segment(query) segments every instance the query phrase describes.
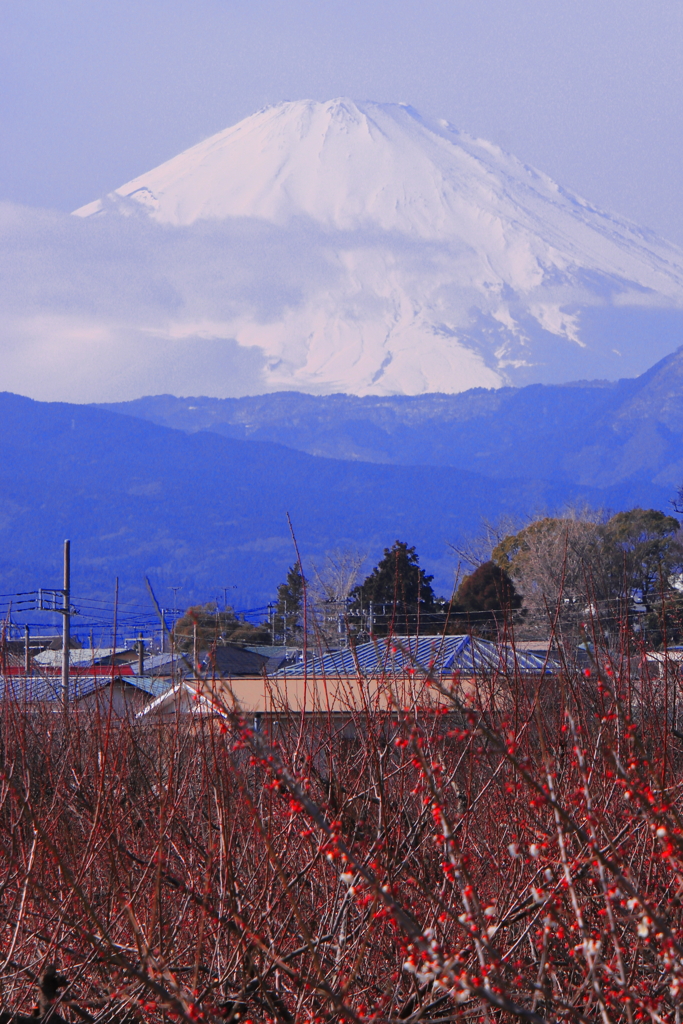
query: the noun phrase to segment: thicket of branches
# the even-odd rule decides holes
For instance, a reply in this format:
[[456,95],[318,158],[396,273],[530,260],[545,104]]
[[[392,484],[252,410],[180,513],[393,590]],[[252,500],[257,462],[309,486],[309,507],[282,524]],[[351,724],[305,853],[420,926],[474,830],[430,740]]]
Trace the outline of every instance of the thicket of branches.
[[368,705],[341,722],[328,715],[309,722],[283,708],[279,724],[255,729],[224,691],[214,694],[222,713],[211,720],[190,721],[188,716],[154,725],[115,719],[108,711],[68,716],[31,710],[5,699],[0,710],[0,926],[2,930],[2,1000],[6,1012],[31,1013],[36,978],[52,963],[67,982],[36,1012],[72,1020],[132,1021],[381,1021],[393,1024],[466,1020],[679,1022],[683,979],[683,753],[675,724],[680,682],[672,666],[657,681],[636,665],[630,638],[618,658],[595,639],[596,662],[579,675],[568,665],[560,676],[523,677],[508,671],[473,680],[431,679],[429,667],[416,665],[402,678],[378,679],[366,690]]

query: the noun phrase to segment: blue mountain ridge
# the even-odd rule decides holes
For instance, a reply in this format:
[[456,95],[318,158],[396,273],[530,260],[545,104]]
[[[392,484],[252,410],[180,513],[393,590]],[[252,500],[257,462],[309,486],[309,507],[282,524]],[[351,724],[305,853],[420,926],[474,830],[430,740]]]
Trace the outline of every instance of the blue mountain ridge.
[[457,560],[447,544],[479,530],[481,519],[507,515],[521,518],[539,511],[555,511],[568,501],[615,509],[641,504],[667,508],[673,488],[644,479],[622,481],[603,488],[566,481],[508,475],[493,479],[471,469],[440,466],[382,464],[317,456],[268,441],[227,437],[205,430],[191,433],[99,407],[40,402],[5,392],[0,395],[3,453],[0,472],[0,586],[2,595],[60,584],[62,540],[71,538],[74,600],[87,597],[111,600],[115,576],[119,576],[122,600],[149,604],[143,580],[147,574],[169,606],[169,588],[179,585],[178,607],[215,598],[226,585],[237,608],[267,604],[295,557],[286,514],[290,514],[305,567],[331,549],[353,547],[367,553],[371,565],[397,537],[415,545],[426,569],[434,574],[437,592],[450,593]]
[[552,480],[601,488],[626,483],[676,488],[683,480],[683,347],[671,354],[637,378],[614,381],[584,381],[562,385],[534,385],[494,390],[476,389],[458,394],[434,394],[417,396],[359,397],[344,395],[317,396],[288,392],[233,399],[149,397],[105,407],[189,431],[207,430],[234,438],[274,441],[311,454],[379,463],[457,467],[499,479],[518,478]]

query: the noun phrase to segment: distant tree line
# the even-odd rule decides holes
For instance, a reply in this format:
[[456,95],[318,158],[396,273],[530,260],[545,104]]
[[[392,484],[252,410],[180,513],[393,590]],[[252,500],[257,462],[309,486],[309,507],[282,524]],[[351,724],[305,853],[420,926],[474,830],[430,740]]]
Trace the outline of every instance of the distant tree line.
[[[552,517],[542,517],[494,539],[486,556],[463,577],[451,598],[435,595],[432,577],[421,568],[416,548],[397,539],[366,577],[340,595],[331,588],[322,594],[318,579],[314,581],[309,615],[314,628],[327,625],[326,639],[333,642],[348,633],[356,637],[421,632],[497,634],[505,624],[514,624],[521,634],[541,636],[549,632],[553,618],[559,628],[580,631],[591,618],[599,617],[603,628],[616,630],[625,626],[641,631],[652,643],[683,637],[683,543],[677,519],[658,510],[637,508],[607,517],[586,509]],[[301,594],[304,587],[298,567],[294,565],[279,592],[278,624],[285,614],[292,639],[303,634]],[[325,607],[344,610],[326,617]],[[339,578],[341,560],[338,554],[334,562]]]
[[[432,576],[421,567],[416,547],[397,539],[365,577],[360,579],[363,557],[354,552],[331,551],[320,566],[314,565],[310,580],[305,579],[297,562],[290,567],[266,622],[251,624],[229,607],[220,610],[215,604],[192,606],[174,626],[175,645],[183,651],[227,643],[301,645],[305,632],[331,646],[385,634],[472,633],[495,636],[505,624],[513,624],[521,633],[544,635],[554,619],[558,628],[579,630],[591,617],[600,616],[602,627],[618,631],[625,623],[654,642],[683,637],[683,544],[677,519],[658,510],[636,508],[607,517],[586,510],[533,520],[521,529],[489,533],[488,547],[450,597],[436,596]],[[307,598],[306,624],[304,620],[305,594]]]
[[[456,594],[449,599],[437,596],[433,588],[433,577],[420,566],[416,547],[397,539],[366,577],[354,585],[348,563],[337,552],[326,568],[333,568],[332,576],[342,587],[331,585],[329,572],[317,570],[310,586],[309,631],[330,645],[353,637],[357,639],[394,634],[465,632],[474,627],[484,634],[507,612],[519,608],[521,600],[507,571],[492,562],[482,565],[463,580]],[[290,567],[285,584],[279,587],[274,621],[276,635],[284,635],[284,628],[292,642],[303,637],[303,582],[299,566]]]

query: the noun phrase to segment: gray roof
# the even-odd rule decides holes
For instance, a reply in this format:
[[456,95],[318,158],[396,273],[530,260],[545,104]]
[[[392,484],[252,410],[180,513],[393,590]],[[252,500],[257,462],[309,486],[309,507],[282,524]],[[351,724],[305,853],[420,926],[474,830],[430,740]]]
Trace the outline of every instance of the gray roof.
[[259,655],[267,659],[264,667],[267,674],[271,674],[288,664],[292,664],[301,658],[302,653],[300,648],[288,647],[280,645],[248,645],[244,649]]
[[215,674],[219,676],[230,676],[261,675],[269,659],[246,648],[228,644],[218,646],[207,654],[202,660],[203,668],[210,674]]
[[[92,664],[99,664],[103,659],[111,658],[114,653],[119,654],[128,653],[129,647],[119,647],[115,649],[108,647],[106,648],[89,648],[69,649],[69,659],[70,665],[88,667]],[[35,664],[44,668],[59,668],[62,663],[62,649],[58,650],[47,650],[37,655],[32,659]]]
[[138,689],[155,698],[160,696],[173,686],[172,680],[167,677],[156,677],[133,675],[126,675],[121,678],[124,683],[133,685]]
[[143,672],[144,676],[155,674],[168,674],[172,671],[180,672],[182,674],[187,673],[191,664],[191,656],[177,653],[168,652],[164,652],[154,655],[145,655],[143,662]]

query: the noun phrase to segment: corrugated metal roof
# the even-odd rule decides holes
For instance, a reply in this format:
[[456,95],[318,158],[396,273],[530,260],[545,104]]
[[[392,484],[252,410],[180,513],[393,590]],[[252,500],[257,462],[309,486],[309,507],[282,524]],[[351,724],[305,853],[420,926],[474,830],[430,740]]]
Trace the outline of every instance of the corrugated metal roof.
[[396,636],[389,638],[380,638],[357,645],[354,652],[350,649],[332,652],[310,659],[306,666],[299,664],[284,670],[278,675],[292,677],[307,674],[325,676],[357,674],[359,668],[363,675],[401,672],[416,665],[442,673],[470,674],[517,670],[528,673],[540,673],[546,664],[546,671],[557,671],[556,664],[535,653],[497,644],[468,635],[449,636]]
[[[29,702],[52,702],[61,700],[61,680],[56,677],[45,677],[38,675],[32,676],[8,676],[0,680],[0,699],[9,699],[20,703]],[[81,677],[73,682],[73,692],[80,692],[80,687],[88,687],[87,692],[91,692],[94,687],[94,679],[87,677]]]
[[464,643],[443,661],[443,672],[459,672],[465,674],[519,671],[525,673],[554,672],[559,669],[558,663],[546,658],[546,654],[515,647],[508,644],[495,644],[489,641],[468,636],[463,638]]

